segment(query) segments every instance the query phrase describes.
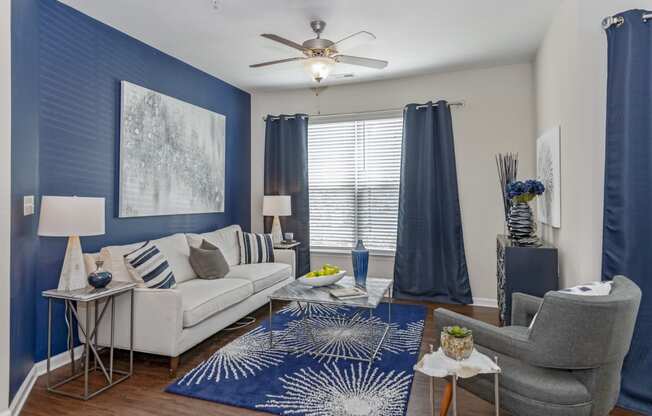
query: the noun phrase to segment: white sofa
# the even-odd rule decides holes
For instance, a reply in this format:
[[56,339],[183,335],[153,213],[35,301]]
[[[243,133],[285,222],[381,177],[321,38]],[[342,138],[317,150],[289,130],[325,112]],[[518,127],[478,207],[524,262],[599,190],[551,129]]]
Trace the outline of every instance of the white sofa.
[[[170,370],[174,373],[178,364],[180,355],[197,344],[267,303],[270,294],[293,280],[295,275],[295,252],[291,250],[274,250],[275,263],[268,263],[240,265],[239,249],[236,232],[241,230],[239,226],[233,225],[222,229],[202,234],[176,234],[152,241],[166,256],[178,283],[174,289],[152,289],[141,287],[134,290],[134,351],[170,356]],[[220,248],[230,266],[230,271],[223,279],[207,280],[197,278],[189,262],[190,245],[199,246],[204,238]],[[98,257],[104,261],[104,267],[112,273],[114,281],[134,281],[125,265],[123,255],[140,246],[142,242],[128,245],[104,247],[99,253],[85,255],[88,270],[95,270],[94,262]],[[115,347],[125,349],[129,348],[130,295],[123,295],[116,298],[115,323]],[[110,315],[106,315],[100,324],[98,332],[98,344],[106,347],[110,342]],[[81,303],[78,307],[80,319],[85,320],[86,310]],[[98,304],[98,314],[103,309]],[[80,332],[80,340],[86,342]],[[95,320],[91,313],[91,324]]]

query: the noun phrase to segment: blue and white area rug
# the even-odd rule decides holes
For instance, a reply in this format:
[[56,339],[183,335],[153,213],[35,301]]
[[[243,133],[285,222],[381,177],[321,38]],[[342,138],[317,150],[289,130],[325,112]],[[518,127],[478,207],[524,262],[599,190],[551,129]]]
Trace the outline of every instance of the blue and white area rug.
[[391,305],[391,322],[390,329],[373,363],[355,360],[319,356],[309,353],[292,352],[293,350],[314,351],[314,345],[328,345],[325,351],[335,355],[368,356],[384,332],[382,323],[388,321],[388,305],[383,303],[374,312],[372,317],[366,311],[353,323],[349,320],[337,319],[338,314],[354,314],[354,310],[345,310],[323,305],[312,305],[311,335],[292,327],[300,323],[301,311],[297,304],[291,303],[273,316],[274,340],[282,340],[272,350],[269,343],[268,320],[225,346],[166,389],[170,393],[281,415],[303,415],[320,416],[339,415],[400,416],[405,414],[422,338],[426,308],[421,306],[396,304]]

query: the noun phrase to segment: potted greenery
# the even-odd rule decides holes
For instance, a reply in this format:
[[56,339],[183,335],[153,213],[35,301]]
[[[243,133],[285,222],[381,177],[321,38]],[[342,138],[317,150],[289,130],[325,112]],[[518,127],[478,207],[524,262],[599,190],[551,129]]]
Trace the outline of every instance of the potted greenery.
[[472,331],[466,328],[455,325],[453,326],[444,327],[441,334],[441,347],[445,355],[450,358],[457,360],[463,360],[469,358],[473,350],[473,340]]

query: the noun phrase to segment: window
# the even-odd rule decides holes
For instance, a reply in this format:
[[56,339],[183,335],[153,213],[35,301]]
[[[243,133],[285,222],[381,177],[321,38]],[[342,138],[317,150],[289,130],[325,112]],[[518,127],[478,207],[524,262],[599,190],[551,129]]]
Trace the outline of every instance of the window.
[[402,138],[402,114],[390,113],[381,118],[375,118],[359,116],[353,120],[335,120],[319,119],[310,121],[308,134],[310,221],[310,244],[313,249],[351,249],[360,238],[370,250],[395,252],[396,241]]

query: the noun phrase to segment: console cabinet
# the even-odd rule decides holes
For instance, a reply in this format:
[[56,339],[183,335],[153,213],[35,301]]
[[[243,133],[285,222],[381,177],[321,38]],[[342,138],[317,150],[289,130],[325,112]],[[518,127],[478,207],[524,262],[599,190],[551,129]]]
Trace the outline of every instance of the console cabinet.
[[502,325],[510,325],[511,319],[512,293],[519,292],[541,297],[547,292],[553,290],[558,290],[558,252],[555,247],[545,242],[539,247],[523,247],[515,245],[506,235],[497,235],[497,296],[500,321]]

